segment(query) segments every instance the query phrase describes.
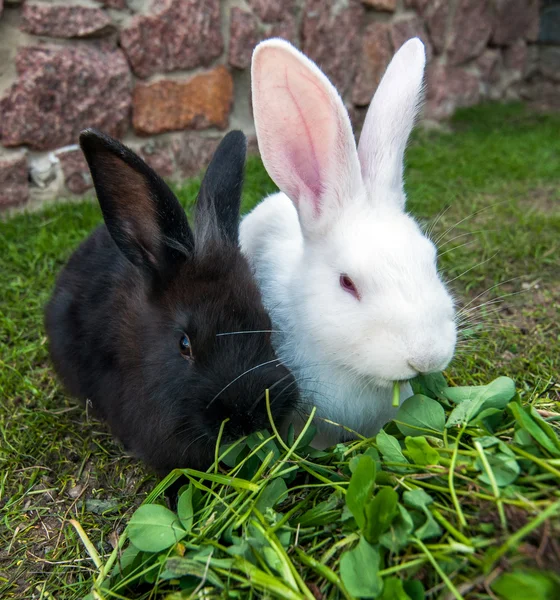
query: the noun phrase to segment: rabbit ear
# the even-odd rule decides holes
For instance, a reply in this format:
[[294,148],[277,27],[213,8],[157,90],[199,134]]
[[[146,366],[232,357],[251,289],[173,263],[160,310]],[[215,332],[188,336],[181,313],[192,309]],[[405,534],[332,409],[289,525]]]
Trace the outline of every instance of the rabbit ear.
[[394,56],[385,73],[373,98],[366,116],[358,147],[358,151],[364,183],[371,197],[387,200],[394,197],[401,207],[404,208],[404,194],[402,194],[402,173],[405,148],[420,104],[425,63],[425,53],[424,46],[418,38],[413,38],[405,43]]
[[232,131],[225,136],[219,145],[208,167],[200,188],[197,203],[195,223],[196,241],[197,248],[203,248],[208,241],[215,241],[224,240],[238,245],[239,213],[243,183],[247,144],[245,135],[240,131]]
[[355,143],[348,114],[339,95],[327,78],[316,65],[287,42],[277,39],[271,39],[259,44],[254,51],[252,61],[252,102],[259,149],[265,166],[272,179],[296,206],[304,235],[329,222],[362,183]]
[[192,233],[184,211],[168,186],[150,167],[128,148],[110,137],[94,129],[88,129],[80,134],[80,145],[88,163],[106,225],[114,241],[125,256],[134,264],[162,277],[171,269],[178,258],[192,252],[194,246]]

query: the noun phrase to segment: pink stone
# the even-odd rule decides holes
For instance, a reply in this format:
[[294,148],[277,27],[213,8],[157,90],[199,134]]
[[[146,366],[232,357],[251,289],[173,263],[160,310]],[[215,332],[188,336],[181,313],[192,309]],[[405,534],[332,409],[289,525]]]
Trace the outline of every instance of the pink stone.
[[363,6],[355,0],[349,0],[343,4],[335,0],[306,0],[304,8],[302,30],[302,49],[304,53],[317,63],[338,90],[340,94],[344,94],[351,82],[356,66],[360,48],[360,36],[358,35],[364,14]]
[[514,44],[504,49],[503,55],[504,59],[504,66],[508,69],[518,72],[522,77],[525,73],[527,68],[528,51],[526,42],[522,39],[518,39]]
[[119,49],[104,51],[93,46],[62,46],[23,47],[18,50],[16,65],[19,77],[2,99],[0,120],[2,124],[1,141],[5,146],[15,146],[25,144],[36,150],[52,149],[77,142],[80,131],[87,127],[96,127],[118,138],[127,129],[131,103],[131,74],[125,57]]
[[150,141],[140,149],[140,155],[150,167],[156,171],[161,177],[170,177],[176,173],[174,155],[170,143]]
[[236,7],[232,7],[230,15],[230,36],[228,61],[231,66],[241,69],[244,69],[250,66],[252,53],[255,46],[259,40],[258,24],[255,16]]
[[374,9],[375,10],[391,12],[395,12],[397,5],[397,0],[361,0],[363,4]]
[[494,83],[499,79],[499,75],[497,72],[497,68],[500,62],[501,55],[499,49],[494,49],[488,48],[477,58],[476,63],[479,69],[482,81],[486,83]]
[[414,37],[419,37],[425,46],[426,57],[427,63],[431,60],[433,53],[432,46],[427,34],[423,21],[416,15],[412,15],[392,21],[391,38],[395,52],[407,41]]
[[365,106],[369,104],[382,76],[392,57],[392,47],[390,39],[390,25],[386,23],[373,22],[365,28],[362,40],[362,49],[360,61],[354,86],[352,90],[352,103],[358,106]]
[[76,5],[67,6],[55,4],[48,4],[26,1],[23,6],[21,17],[21,29],[25,32],[38,35],[62,38],[87,37],[106,34],[112,30],[111,21],[107,14],[100,8]]
[[266,23],[270,23],[282,20],[285,15],[293,12],[294,4],[294,0],[247,0],[248,3],[259,18]]
[[441,54],[445,48],[447,24],[449,9],[449,4],[448,0],[435,0],[429,4],[429,6],[424,15],[428,31],[436,53]]
[[80,149],[57,152],[56,155],[59,160],[63,173],[66,187],[74,194],[82,194],[93,187],[93,183],[89,169],[86,161]]
[[538,37],[539,25],[539,0],[495,0],[495,12],[494,29],[491,40],[493,44],[500,45],[510,45],[519,38],[524,38],[529,41],[536,41]]
[[437,64],[432,64],[427,71],[427,100],[425,112],[426,117],[438,120],[446,118],[452,115],[456,108],[470,106],[476,104],[480,98],[480,86],[478,78],[473,74],[460,67],[454,67]]
[[121,9],[125,9],[127,6],[127,0],[100,0],[102,4],[108,7],[108,8]]
[[282,20],[274,24],[271,28],[268,35],[261,36],[263,40],[272,37],[278,37],[287,40],[299,47],[298,39],[297,22],[293,14],[287,13]]
[[150,14],[135,15],[128,26],[121,31],[121,44],[132,66],[134,73],[143,79],[158,72],[168,72],[208,65],[223,52],[223,40],[221,30],[220,7],[219,0],[153,0]]
[[448,56],[450,64],[459,65],[481,54],[486,46],[492,32],[492,7],[489,0],[458,0],[452,24],[450,40],[448,46]]
[[422,16],[427,6],[434,0],[405,0],[405,7],[410,8],[417,11]]
[[177,166],[180,172],[183,177],[191,177],[198,174],[201,170],[207,166],[219,143],[220,139],[216,138],[203,137],[201,134],[193,134],[189,133],[184,135],[179,139],[173,141],[172,148]]
[[29,192],[27,155],[21,154],[18,156],[0,156],[0,210],[7,207],[25,204],[28,200]]

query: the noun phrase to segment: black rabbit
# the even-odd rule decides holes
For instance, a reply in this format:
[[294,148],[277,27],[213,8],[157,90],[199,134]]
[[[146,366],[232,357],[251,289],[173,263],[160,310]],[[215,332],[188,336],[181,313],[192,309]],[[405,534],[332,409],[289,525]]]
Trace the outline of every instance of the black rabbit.
[[94,413],[108,422],[112,432],[129,450],[161,474],[178,467],[206,469],[213,460],[216,440],[223,419],[229,419],[224,428],[224,442],[269,426],[264,391],[269,388],[273,416],[279,424],[290,414],[299,399],[292,374],[277,358],[270,343],[271,323],[248,265],[238,246],[238,224],[247,140],[241,132],[230,132],[221,142],[207,170],[199,192],[193,230],[176,197],[160,177],[133,152],[115,140],[95,130],[85,130],[79,140],[90,169],[105,223],[92,233],[73,254],[60,275],[46,311],[45,321],[53,364],[70,393],[91,404]]

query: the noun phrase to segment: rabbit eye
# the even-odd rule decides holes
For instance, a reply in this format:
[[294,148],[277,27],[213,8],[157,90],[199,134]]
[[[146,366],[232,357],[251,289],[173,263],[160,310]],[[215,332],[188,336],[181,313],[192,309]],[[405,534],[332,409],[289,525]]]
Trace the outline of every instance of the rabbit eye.
[[343,290],[351,294],[359,300],[359,295],[356,287],[354,283],[350,277],[346,274],[340,274],[340,285]]
[[189,338],[186,334],[182,334],[179,341],[179,346],[181,354],[185,357],[188,358],[192,357],[192,350],[191,343]]

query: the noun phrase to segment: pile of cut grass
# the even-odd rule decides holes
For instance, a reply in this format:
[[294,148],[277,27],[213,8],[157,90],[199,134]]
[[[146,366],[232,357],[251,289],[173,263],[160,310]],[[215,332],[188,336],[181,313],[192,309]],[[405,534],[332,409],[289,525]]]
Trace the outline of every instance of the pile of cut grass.
[[[402,473],[379,452],[379,439],[341,446],[323,456],[306,456],[305,444],[291,452],[266,436],[243,441],[245,468],[233,465],[236,480],[248,482],[249,488],[225,486],[223,480],[195,477],[192,486],[205,485],[211,492],[193,495],[192,533],[182,539],[182,545],[166,550],[198,563],[191,543],[220,545],[211,560],[232,560],[225,548],[255,526],[279,536],[287,527],[295,531],[271,553],[262,543],[259,570],[280,582],[292,563],[312,595],[333,598],[338,594],[324,566],[340,577],[340,559],[364,535],[348,503],[347,492],[360,455],[370,456],[376,466],[376,487],[368,496],[369,501],[384,487],[394,488],[400,505],[412,515],[415,533],[425,523],[415,522],[425,510],[413,507],[405,493],[421,488],[434,499],[426,507],[443,533],[438,538],[419,538],[464,598],[489,598],[491,587],[483,566],[517,572],[525,568],[555,568],[546,561],[557,560],[556,518],[538,522],[558,501],[558,459],[528,431],[534,422],[551,439],[541,416],[558,436],[560,330],[559,199],[560,116],[533,113],[517,106],[483,106],[459,113],[452,123],[453,133],[417,132],[408,153],[407,182],[410,212],[433,225],[433,238],[440,238],[441,267],[466,309],[458,355],[445,377],[451,385],[482,385],[506,374],[515,380],[518,395],[503,409],[492,433],[484,423],[466,425],[457,446],[456,428],[421,433],[440,459],[435,471],[415,463],[413,456],[432,455],[421,441],[406,445],[405,436],[393,423],[386,431],[396,439],[408,463]],[[93,581],[104,582],[118,563],[112,549],[124,543],[123,530],[141,501],[160,502],[162,486],[116,445],[106,429],[65,396],[49,365],[41,313],[61,265],[101,218],[96,203],[55,205],[33,215],[21,215],[0,224],[0,466],[0,598],[81,598],[90,591]],[[395,576],[417,577],[430,597],[448,597],[450,589],[420,546],[412,544],[384,557],[379,572],[396,587]],[[500,444],[530,453],[532,459],[513,452],[520,471],[513,483],[500,487],[481,480],[485,466],[474,441],[479,441],[486,455],[507,454]],[[293,470],[282,478],[293,491],[283,503],[264,506],[261,523],[254,502],[280,463]],[[257,159],[248,161],[245,210],[274,188]],[[224,575],[230,565],[202,564],[227,583],[229,596],[247,597],[263,595],[260,587]],[[224,500],[246,519],[235,532],[218,532],[228,515],[213,509]],[[70,519],[79,523],[106,570],[98,572]],[[514,540],[497,562],[487,562],[485,543],[503,543]],[[177,191],[185,205],[191,207],[200,180],[194,179]],[[545,592],[552,583],[531,572],[529,582],[510,581],[514,589],[537,583]],[[186,584],[175,572],[153,597]],[[149,596],[158,577],[154,578],[127,597]],[[470,541],[476,550],[462,552],[458,535]],[[502,527],[505,516],[507,532],[526,531],[524,538],[507,537]],[[511,472],[504,457],[504,470],[490,460],[491,471]],[[452,402],[438,397],[449,419]],[[416,572],[402,565],[418,559]],[[453,470],[447,462],[457,448]],[[514,411],[522,406],[530,421]],[[443,516],[455,534],[434,515]],[[217,588],[208,597],[226,595]],[[328,517],[328,529],[319,521]],[[468,524],[462,526],[461,509]],[[414,590],[404,590],[413,599]]]

